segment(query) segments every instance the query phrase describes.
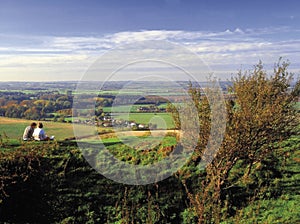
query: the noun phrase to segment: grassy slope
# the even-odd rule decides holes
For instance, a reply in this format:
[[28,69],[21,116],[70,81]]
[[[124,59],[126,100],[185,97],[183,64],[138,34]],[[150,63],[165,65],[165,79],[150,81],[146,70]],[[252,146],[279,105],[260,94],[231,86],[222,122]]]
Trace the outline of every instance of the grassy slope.
[[[0,117],[0,134],[2,135],[5,133],[6,136],[10,139],[18,140],[21,139],[25,128],[33,121],[21,119],[14,119],[10,118]],[[72,124],[53,122],[43,122],[45,131],[48,136],[54,135],[55,136],[57,140],[63,140],[74,136],[73,128]],[[86,135],[93,131],[93,128],[85,126],[81,126],[81,128],[85,131]]]
[[282,195],[277,198],[273,198],[255,201],[247,207],[243,209],[232,219],[227,220],[221,223],[244,223],[248,224],[257,223],[300,223],[300,215],[299,211],[300,207],[300,150],[299,152],[300,144],[300,136],[293,136],[290,140],[286,141],[282,149],[287,155],[286,161],[282,167],[281,166],[281,171],[283,175],[281,179],[273,180],[279,184],[279,186],[282,191]]
[[[282,167],[283,177],[277,181],[281,183],[280,185],[283,189],[283,194],[278,198],[273,198],[256,201],[247,207],[241,210],[237,216],[231,219],[225,221],[222,223],[300,223],[300,217],[299,213],[300,203],[300,153],[299,149],[300,147],[300,136],[295,136],[284,146],[283,150],[287,151],[290,155],[287,159],[284,167]],[[0,117],[0,134],[4,132],[11,138],[20,138],[24,129],[31,121],[25,120],[4,118]],[[45,122],[45,129],[49,134],[59,136],[63,139],[74,135],[71,124]],[[114,143],[118,143],[117,139],[106,139],[105,144]],[[166,141],[167,145],[174,142],[172,138]]]

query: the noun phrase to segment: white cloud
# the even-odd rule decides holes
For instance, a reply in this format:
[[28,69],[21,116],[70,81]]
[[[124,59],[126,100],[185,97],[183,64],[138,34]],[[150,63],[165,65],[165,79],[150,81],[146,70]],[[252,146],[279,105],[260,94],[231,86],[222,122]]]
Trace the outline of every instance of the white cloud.
[[[196,54],[209,65],[216,74],[225,74],[225,77],[240,68],[250,66],[258,62],[260,59],[267,64],[273,64],[282,55],[296,65],[291,67],[296,71],[300,69],[297,62],[300,61],[300,38],[292,38],[290,32],[300,32],[290,30],[286,27],[280,28],[250,29],[243,30],[239,28],[217,32],[202,31],[196,32],[186,31],[154,30],[145,30],[137,32],[123,32],[98,36],[87,37],[83,36],[71,37],[32,37],[14,36],[10,38],[7,36],[0,36],[0,81],[8,80],[12,77],[22,80],[25,76],[32,80],[36,79],[38,74],[46,74],[48,79],[59,80],[74,80],[79,79],[85,70],[99,57],[104,53],[118,46],[125,44],[133,44],[137,42],[154,40],[174,42],[185,47]],[[277,39],[277,34],[285,34],[291,38],[280,35],[282,37]],[[182,55],[173,55],[178,59]],[[140,53],[145,53],[141,49]]]

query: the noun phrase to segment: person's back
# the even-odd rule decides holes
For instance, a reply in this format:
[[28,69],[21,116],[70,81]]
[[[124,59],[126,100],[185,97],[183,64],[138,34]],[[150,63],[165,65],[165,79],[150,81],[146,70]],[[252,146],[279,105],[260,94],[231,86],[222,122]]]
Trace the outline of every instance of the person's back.
[[44,130],[43,129],[43,125],[44,124],[40,123],[38,124],[38,128],[35,129],[33,134],[34,140],[41,141],[49,140],[49,137],[46,135]]
[[33,122],[32,124],[31,122],[31,125],[25,128],[23,135],[23,140],[25,141],[32,140],[33,138],[34,129],[36,128],[37,124]]

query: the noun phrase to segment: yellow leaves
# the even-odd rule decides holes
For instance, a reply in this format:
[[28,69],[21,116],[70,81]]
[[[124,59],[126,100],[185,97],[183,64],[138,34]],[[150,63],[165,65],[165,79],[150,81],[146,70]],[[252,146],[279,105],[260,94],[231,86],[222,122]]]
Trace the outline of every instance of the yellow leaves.
[[36,100],[35,102],[34,100],[34,105],[39,106],[44,106],[49,102],[46,100]]

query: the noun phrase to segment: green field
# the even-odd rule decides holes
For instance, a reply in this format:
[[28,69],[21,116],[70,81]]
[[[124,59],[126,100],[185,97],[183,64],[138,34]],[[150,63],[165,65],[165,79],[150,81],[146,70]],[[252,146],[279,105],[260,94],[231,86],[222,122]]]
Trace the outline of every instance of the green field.
[[[0,117],[0,134],[3,136],[7,136],[8,139],[13,140],[21,140],[24,130],[32,122],[31,120],[17,119],[2,117]],[[43,121],[45,133],[50,136],[54,135],[57,140],[63,140],[67,138],[71,138],[75,136],[74,135],[73,124],[67,123],[53,122],[49,122]],[[131,119],[133,119],[140,123],[146,123],[151,120],[154,116],[159,116],[166,121],[168,127],[172,127],[172,120],[171,116],[165,113],[155,115],[151,113],[147,114],[135,113],[137,114],[132,114]],[[94,135],[96,130],[93,126],[79,125],[75,125],[83,131],[82,135],[85,136]],[[107,133],[111,132],[111,128],[106,128],[98,127],[96,131],[103,133]],[[158,128],[162,128],[162,125],[158,125]],[[156,123],[159,124],[159,122]],[[154,123],[156,122],[151,122]]]
[[[2,136],[6,136],[9,138],[7,139],[17,140],[21,139],[25,128],[33,121],[28,120],[0,117],[0,133]],[[44,126],[44,129],[47,135],[50,136],[54,135],[57,140],[63,140],[67,138],[70,138],[74,136],[73,126],[72,124],[55,122],[43,122]],[[83,131],[85,136],[86,135],[93,134],[93,132],[92,134],[93,128],[86,126],[81,125],[80,127]]]
[[109,106],[110,107],[103,107],[103,112],[107,112],[105,113],[112,112],[116,113],[129,112],[136,112],[137,110],[140,106],[145,106],[143,105],[120,105],[122,106],[117,106],[113,107]]
[[[5,118],[1,117],[0,120],[0,134],[4,134],[5,133],[8,138],[11,139],[21,139],[23,134],[24,129],[33,121],[28,120],[18,119]],[[63,139],[74,136],[73,132],[73,128],[71,124],[59,123],[47,122],[43,122],[46,134],[51,135],[55,135],[57,139]]]
[[115,116],[116,119],[130,120],[134,121],[137,123],[146,124],[153,123],[151,124],[156,124],[158,129],[166,129],[164,128],[170,129],[174,129],[174,122],[172,117],[171,114],[167,113],[130,113],[129,115],[129,119],[128,119],[128,115],[126,113],[122,114],[123,113],[118,113],[117,116]]
[[[150,105],[140,104],[136,104],[132,105],[124,105],[112,107],[103,107],[103,111],[106,112],[113,112],[118,113],[127,112],[131,112],[133,113],[138,111],[136,110],[140,107],[143,107],[148,106]],[[158,108],[164,108],[164,110],[167,106],[167,103],[164,103],[160,105],[159,104]]]

